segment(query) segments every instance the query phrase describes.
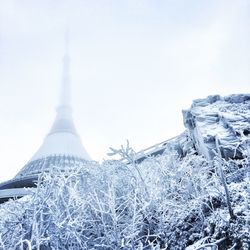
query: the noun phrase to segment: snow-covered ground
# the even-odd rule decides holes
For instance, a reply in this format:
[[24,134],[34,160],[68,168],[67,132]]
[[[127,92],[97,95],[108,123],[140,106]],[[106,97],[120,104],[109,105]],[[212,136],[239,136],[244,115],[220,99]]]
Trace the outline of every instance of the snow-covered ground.
[[235,95],[224,98],[217,96],[195,101],[190,110],[184,112],[184,121],[187,131],[180,136],[168,142],[164,154],[148,158],[138,164],[136,160],[136,154],[129,145],[113,152],[126,159],[126,164],[121,161],[106,161],[101,164],[90,162],[83,167],[77,167],[62,171],[58,167],[40,176],[37,189],[34,193],[21,199],[7,202],[0,206],[0,249],[137,249],[207,249],[250,249],[250,177],[248,133],[250,125],[250,95]]

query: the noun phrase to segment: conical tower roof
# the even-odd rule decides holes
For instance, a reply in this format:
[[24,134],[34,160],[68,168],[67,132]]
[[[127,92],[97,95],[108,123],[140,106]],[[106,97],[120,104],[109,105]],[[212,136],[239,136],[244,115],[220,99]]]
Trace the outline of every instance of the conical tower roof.
[[85,161],[91,160],[89,155],[83,146],[80,138],[76,131],[76,130],[72,116],[72,110],[70,102],[70,79],[69,75],[70,69],[70,58],[68,54],[68,39],[66,39],[66,45],[65,54],[63,58],[63,70],[61,86],[61,93],[59,103],[55,120],[49,133],[45,138],[43,143],[36,153],[35,153],[31,159],[17,175],[15,178],[22,178],[36,175],[42,171],[49,169],[51,165],[61,168],[65,168],[68,164],[64,162]]

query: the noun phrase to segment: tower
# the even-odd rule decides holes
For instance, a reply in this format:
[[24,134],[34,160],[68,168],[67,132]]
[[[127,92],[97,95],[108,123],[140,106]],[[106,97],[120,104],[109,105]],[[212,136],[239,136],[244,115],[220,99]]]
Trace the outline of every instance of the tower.
[[49,171],[53,166],[62,170],[70,167],[83,164],[91,160],[89,155],[83,146],[75,127],[72,115],[70,87],[70,58],[68,52],[68,37],[66,34],[65,51],[63,59],[63,66],[61,84],[61,91],[59,100],[59,104],[56,110],[56,118],[49,132],[45,138],[43,143],[27,164],[23,167],[13,179],[0,184],[0,203],[13,197],[21,197],[28,193],[25,187],[34,187],[40,173],[44,171]]

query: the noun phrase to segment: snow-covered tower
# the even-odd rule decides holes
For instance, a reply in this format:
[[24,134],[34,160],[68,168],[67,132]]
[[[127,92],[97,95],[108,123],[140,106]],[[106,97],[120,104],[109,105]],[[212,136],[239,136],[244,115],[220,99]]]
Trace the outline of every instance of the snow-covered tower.
[[61,92],[58,106],[56,110],[57,114],[54,122],[47,136],[46,136],[42,145],[29,161],[19,172],[13,179],[0,184],[0,203],[12,197],[20,197],[26,194],[28,192],[23,188],[28,187],[34,187],[39,175],[42,171],[47,171],[52,167],[57,167],[61,169],[68,168],[72,166],[84,164],[91,159],[89,155],[83,146],[80,138],[76,131],[72,116],[70,88],[70,58],[68,54],[68,37],[66,36],[65,54],[63,58],[63,65],[61,85]]

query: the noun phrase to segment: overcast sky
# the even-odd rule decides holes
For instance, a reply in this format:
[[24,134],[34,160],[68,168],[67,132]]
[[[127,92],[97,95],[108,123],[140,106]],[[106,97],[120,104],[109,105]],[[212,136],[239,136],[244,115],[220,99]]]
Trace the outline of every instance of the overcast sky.
[[105,158],[110,146],[118,148],[128,139],[135,150],[140,150],[179,134],[184,130],[181,110],[189,107],[194,99],[213,94],[250,93],[250,0],[105,0],[21,0],[0,0],[0,145],[1,163],[0,181],[12,178],[32,156],[41,144],[54,120],[60,85],[65,30],[70,29],[71,76],[74,116],[76,126],[85,147],[94,160],[101,160]]

